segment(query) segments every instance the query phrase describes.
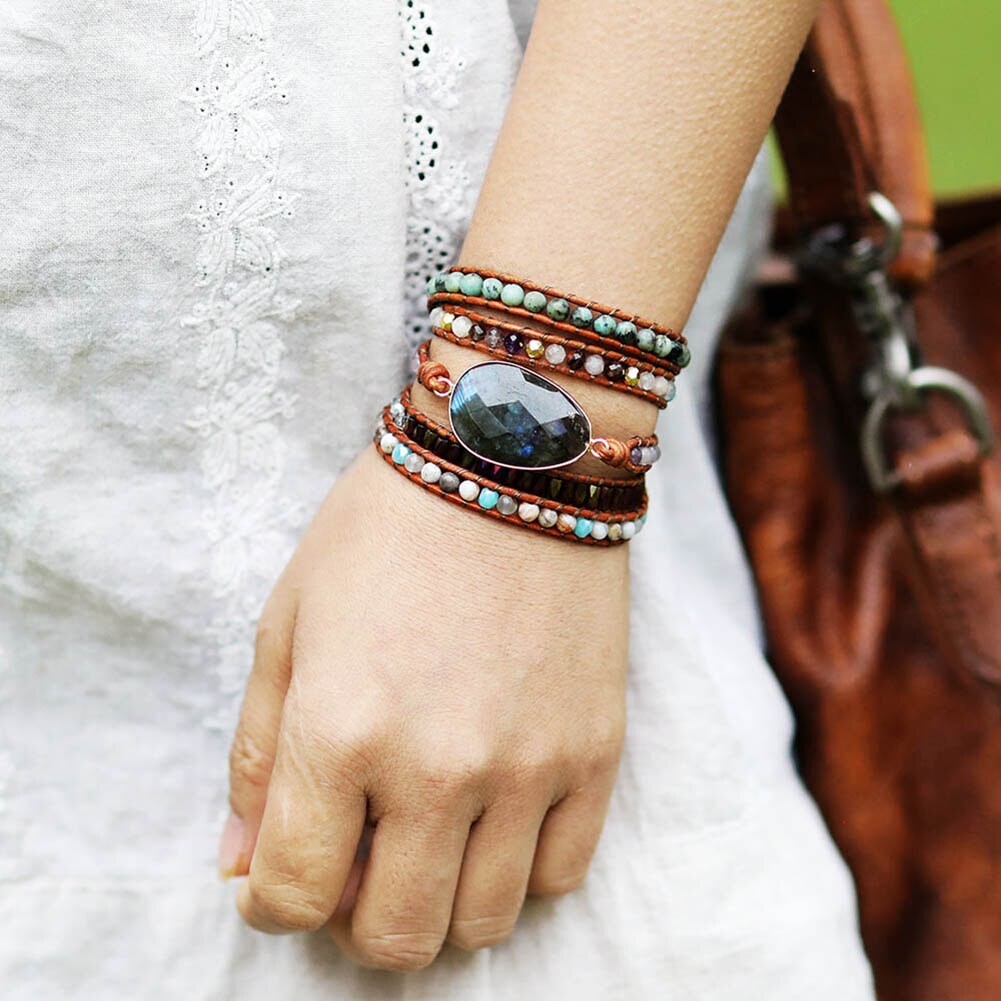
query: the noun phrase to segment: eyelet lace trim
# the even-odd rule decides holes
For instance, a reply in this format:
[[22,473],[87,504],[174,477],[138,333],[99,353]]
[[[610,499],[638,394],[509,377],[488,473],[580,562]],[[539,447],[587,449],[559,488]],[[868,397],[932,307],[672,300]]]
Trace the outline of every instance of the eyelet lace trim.
[[218,650],[217,670],[223,699],[222,716],[207,723],[227,730],[231,725],[249,661],[249,641],[259,609],[258,589],[250,584],[272,571],[284,548],[282,532],[302,519],[301,507],[280,494],[287,453],[279,427],[293,415],[295,398],[281,388],[282,324],[291,321],[299,304],[281,291],[283,252],[279,237],[280,224],[293,216],[295,198],[278,183],[282,139],[272,111],[289,97],[270,63],[274,18],[264,0],[200,0],[193,28],[201,74],[183,98],[201,120],[196,152],[199,194],[188,217],[200,233],[195,275],[200,297],[180,323],[197,335],[196,381],[205,396],[187,424],[204,439],[201,463],[204,485],[211,495],[203,516],[211,547],[211,585],[219,604],[209,628]]
[[405,143],[408,200],[405,289],[405,318],[408,344],[414,350],[427,334],[426,287],[428,279],[454,261],[472,209],[473,192],[468,162],[453,153],[448,140],[448,122],[459,105],[459,90],[466,67],[464,56],[446,43],[439,28],[433,3],[426,0],[400,0],[399,7],[402,35],[401,53],[403,74]]

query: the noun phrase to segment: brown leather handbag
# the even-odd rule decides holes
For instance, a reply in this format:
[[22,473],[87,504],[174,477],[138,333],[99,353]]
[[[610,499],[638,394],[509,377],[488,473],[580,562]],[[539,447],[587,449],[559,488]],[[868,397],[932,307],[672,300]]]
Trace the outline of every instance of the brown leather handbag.
[[862,931],[882,1001],[996,1001],[1001,995],[1001,468],[991,428],[1001,427],[1001,195],[932,206],[919,121],[899,37],[883,0],[829,0],[823,8],[779,110],[776,127],[789,179],[790,213],[777,227],[776,248],[752,303],[732,320],[719,353],[717,382],[721,452],[730,501],[755,573],[772,663],[797,714],[799,767],[856,879]]

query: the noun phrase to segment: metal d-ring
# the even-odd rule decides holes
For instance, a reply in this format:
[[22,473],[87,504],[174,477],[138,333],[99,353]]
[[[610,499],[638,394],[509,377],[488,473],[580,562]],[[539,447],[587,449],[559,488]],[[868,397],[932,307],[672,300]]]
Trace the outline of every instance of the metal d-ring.
[[[908,388],[916,395],[940,392],[954,399],[963,411],[970,431],[976,441],[981,456],[989,455],[995,447],[996,443],[985,400],[977,388],[969,381],[953,371],[939,367],[925,366],[912,370],[905,378]],[[861,454],[873,489],[878,493],[888,493],[900,484],[900,476],[891,467],[884,453],[882,435],[884,421],[889,411],[903,409],[898,395],[888,388],[880,393],[872,403],[864,420],[861,435]]]

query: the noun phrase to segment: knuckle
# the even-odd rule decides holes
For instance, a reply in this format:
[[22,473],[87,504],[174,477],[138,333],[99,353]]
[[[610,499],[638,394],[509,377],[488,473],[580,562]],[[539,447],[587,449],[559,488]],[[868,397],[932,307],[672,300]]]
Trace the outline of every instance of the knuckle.
[[287,883],[251,879],[249,887],[250,900],[255,914],[275,925],[295,931],[313,931],[322,927],[330,917],[325,902],[315,893]]
[[505,914],[453,919],[448,939],[459,948],[470,951],[495,945],[508,937],[514,929],[516,916]]
[[401,972],[424,969],[438,956],[442,943],[442,936],[426,931],[386,931],[355,934],[354,943],[364,964],[377,968]]
[[493,753],[470,744],[452,753],[426,753],[419,758],[416,771],[422,785],[445,798],[461,797],[482,787],[496,771],[497,767]]
[[239,726],[230,749],[229,766],[231,785],[243,783],[258,787],[266,787],[269,781],[273,765],[273,756],[263,748],[246,726]]

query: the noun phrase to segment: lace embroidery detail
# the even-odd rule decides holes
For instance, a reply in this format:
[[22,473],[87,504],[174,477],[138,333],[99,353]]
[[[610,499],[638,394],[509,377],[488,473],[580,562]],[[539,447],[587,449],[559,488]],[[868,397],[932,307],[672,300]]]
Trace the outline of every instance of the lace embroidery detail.
[[400,0],[399,11],[402,33],[405,144],[408,205],[406,254],[405,315],[408,342],[413,349],[427,333],[426,288],[428,279],[454,261],[472,209],[471,173],[467,162],[450,151],[446,133],[449,113],[459,108],[459,88],[467,65],[462,55],[444,42],[435,22],[432,3],[415,0]]
[[208,725],[229,729],[249,663],[253,623],[260,609],[260,587],[285,555],[285,530],[301,521],[301,508],[280,494],[287,452],[279,427],[292,416],[296,399],[279,386],[283,346],[280,326],[292,319],[298,304],[280,290],[283,257],[278,225],[294,215],[294,197],[282,189],[278,179],[281,138],[272,110],[288,97],[270,62],[274,19],[264,0],[200,0],[193,28],[201,74],[184,98],[201,120],[197,143],[198,197],[189,217],[199,232],[196,282],[202,294],[181,323],[198,335],[197,384],[206,397],[187,424],[204,439],[201,463],[204,485],[212,495],[203,517],[212,549],[211,585],[219,606],[211,622],[211,635],[217,644],[219,683],[224,699],[220,715]]

